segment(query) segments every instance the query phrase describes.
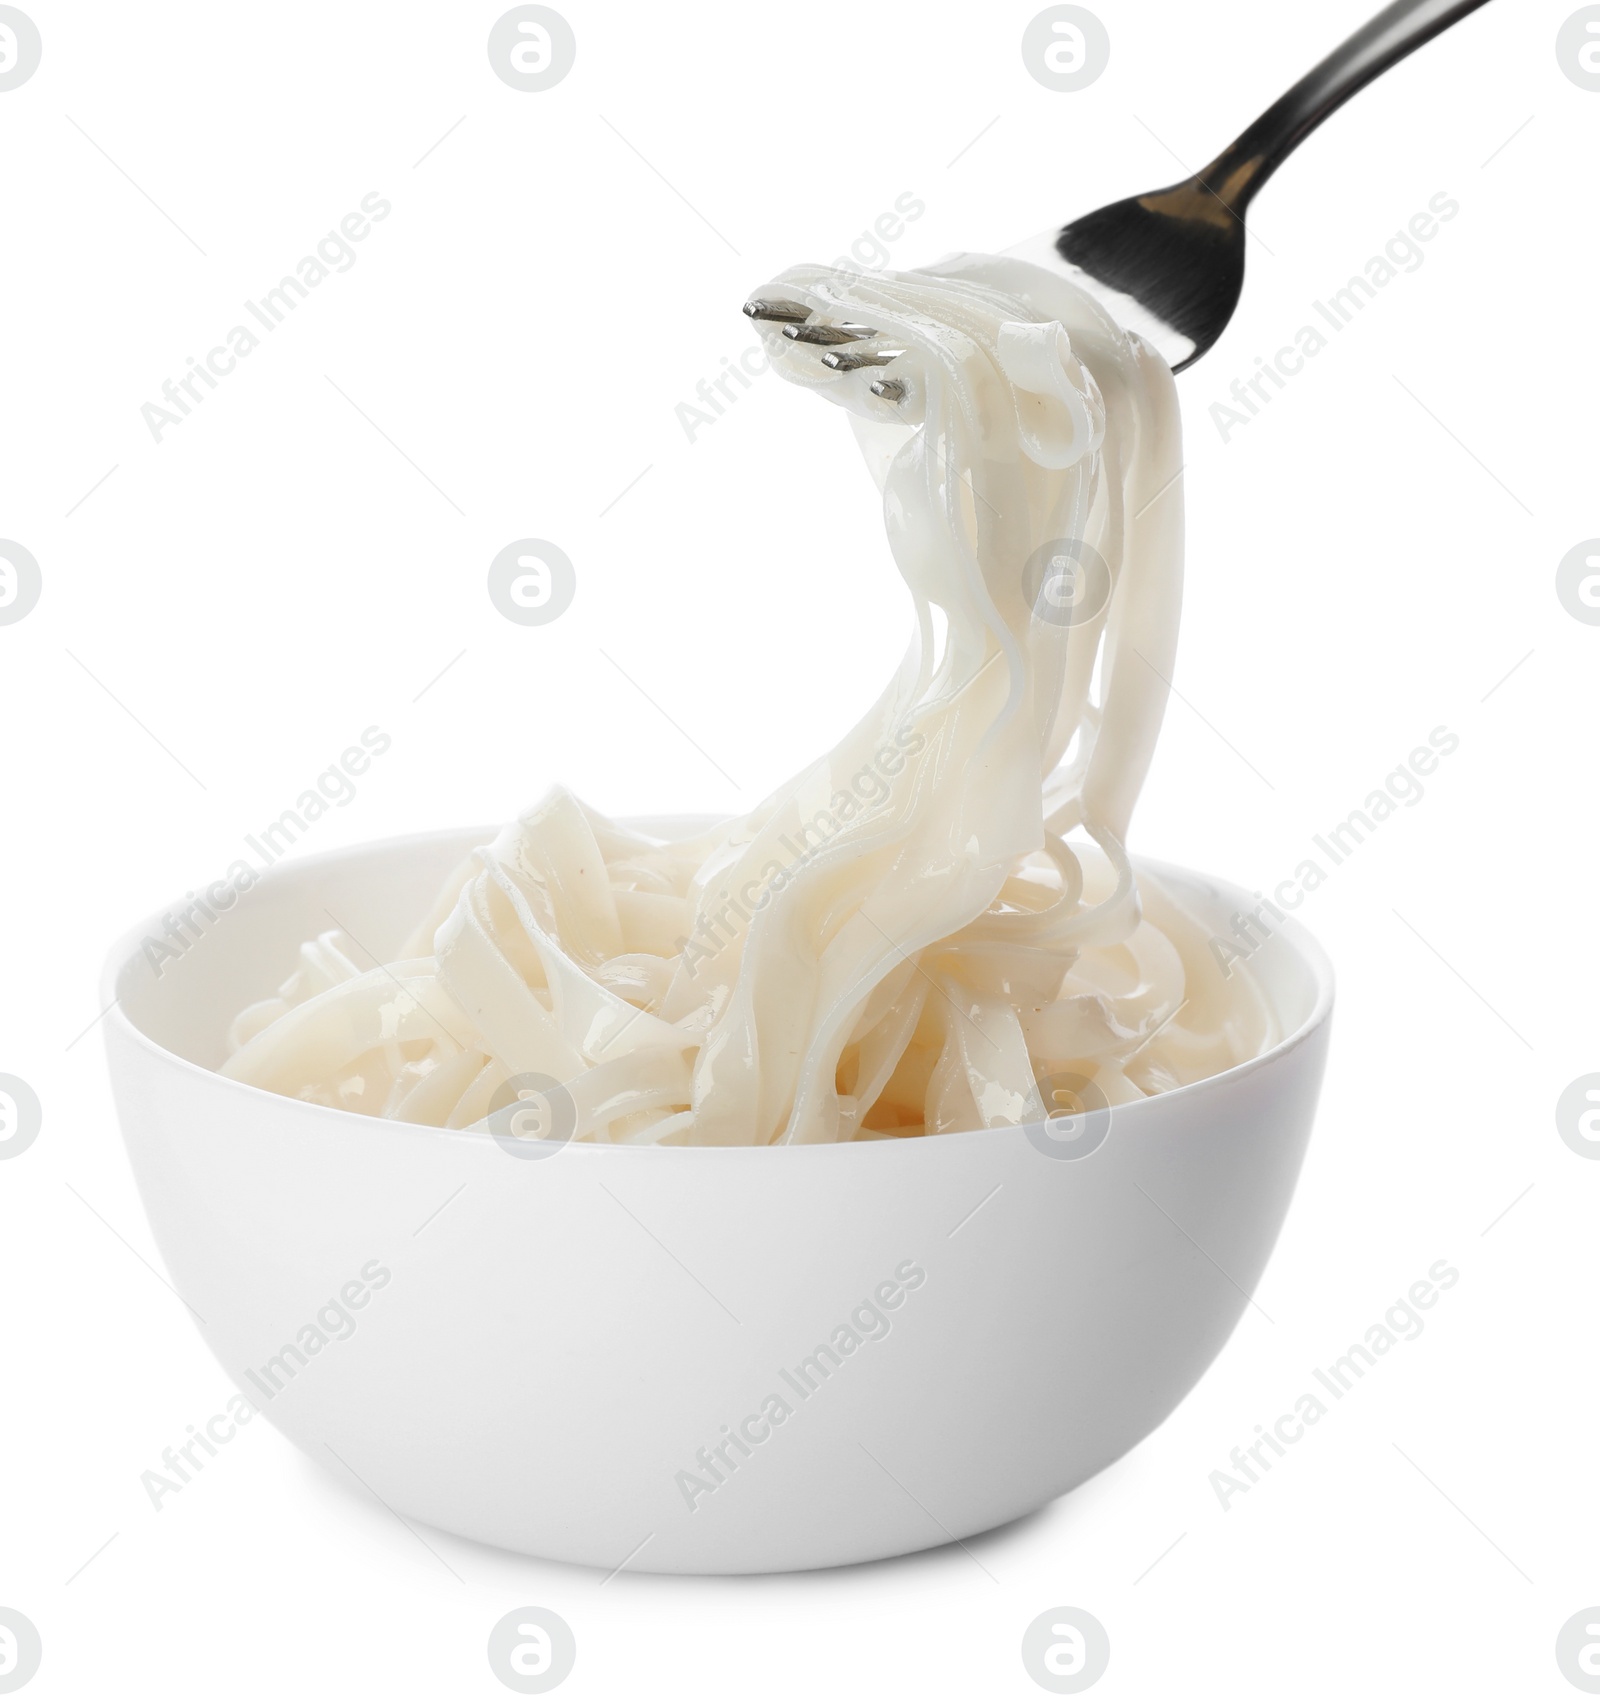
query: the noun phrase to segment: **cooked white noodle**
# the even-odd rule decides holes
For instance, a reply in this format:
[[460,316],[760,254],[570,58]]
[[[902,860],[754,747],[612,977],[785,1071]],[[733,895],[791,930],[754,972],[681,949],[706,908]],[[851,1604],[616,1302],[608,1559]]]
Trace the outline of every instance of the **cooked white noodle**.
[[[1249,974],[1220,972],[1203,928],[1146,874],[1136,879],[1124,843],[1164,710],[1180,615],[1182,540],[1180,421],[1168,367],[1072,286],[1022,262],[965,256],[928,271],[860,276],[809,266],[792,269],[762,293],[803,302],[825,321],[867,322],[904,353],[887,368],[832,372],[812,348],[761,327],[769,358],[783,376],[846,407],[881,489],[892,552],[915,602],[918,634],[878,703],[843,741],[744,817],[683,839],[654,840],[597,815],[558,788],[459,868],[394,964],[364,972],[337,932],[309,943],[281,992],[238,1017],[224,1074],[306,1100],[434,1126],[478,1127],[526,1075],[564,1085],[574,1137],[616,1143],[775,1144],[937,1133],[1035,1121],[1064,1108],[1041,1098],[1040,1079],[1075,1075],[1112,1106],[1206,1077],[1262,1051],[1278,1034]],[[907,387],[899,406],[870,394],[869,381],[887,372]]]

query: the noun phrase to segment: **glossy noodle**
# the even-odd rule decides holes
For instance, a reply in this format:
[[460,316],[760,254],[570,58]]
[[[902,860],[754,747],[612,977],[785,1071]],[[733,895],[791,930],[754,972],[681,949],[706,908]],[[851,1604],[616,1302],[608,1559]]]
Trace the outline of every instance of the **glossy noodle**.
[[[816,320],[871,324],[899,354],[889,366],[832,371],[813,348],[761,326],[769,359],[784,378],[846,408],[882,496],[889,543],[916,609],[916,636],[874,707],[842,741],[741,818],[665,841],[603,818],[559,788],[468,858],[393,963],[375,968],[336,931],[307,944],[280,993],[238,1016],[224,1073],[282,1094],[408,1122],[615,1143],[758,1145],[926,1135],[1036,1122],[1099,1102],[1113,1106],[1198,1080],[1260,1053],[1279,1035],[1249,972],[1219,966],[1205,929],[1128,859],[1126,836],[1162,720],[1178,634],[1182,568],[1181,444],[1173,377],[1162,360],[1071,285],[1023,262],[964,255],[927,271],[862,275],[799,266],[761,292],[810,307]],[[898,403],[872,394],[871,382],[891,374],[904,391]]]

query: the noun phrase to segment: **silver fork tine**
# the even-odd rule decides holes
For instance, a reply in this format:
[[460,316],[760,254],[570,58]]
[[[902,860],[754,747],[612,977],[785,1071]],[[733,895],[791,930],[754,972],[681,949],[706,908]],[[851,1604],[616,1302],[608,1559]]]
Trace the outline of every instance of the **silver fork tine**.
[[822,357],[822,364],[836,371],[851,372],[867,367],[875,367],[888,365],[902,354],[905,350],[894,349],[879,351],[830,352]]
[[757,298],[746,302],[743,308],[744,313],[754,320],[793,324],[803,324],[809,317],[810,310],[798,303],[778,300]]
[[874,328],[857,324],[826,325],[820,324],[791,324],[784,325],[782,334],[787,338],[807,344],[834,345],[865,340],[878,334]]

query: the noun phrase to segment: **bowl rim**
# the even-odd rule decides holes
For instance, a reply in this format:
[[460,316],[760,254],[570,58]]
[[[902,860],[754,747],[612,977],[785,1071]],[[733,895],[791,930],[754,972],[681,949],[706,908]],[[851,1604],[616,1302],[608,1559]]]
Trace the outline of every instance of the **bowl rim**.
[[[370,1133],[377,1123],[391,1136],[488,1142],[495,1137],[485,1130],[451,1129],[394,1121],[295,1099],[220,1074],[168,1050],[143,1031],[122,1008],[117,983],[153,928],[159,929],[163,915],[186,900],[177,898],[159,907],[120,935],[106,957],[99,982],[108,1051],[112,1033],[170,1070],[202,1078],[224,1093],[269,1101],[326,1122],[330,1135],[339,1130]],[[1163,1108],[1226,1091],[1231,1085],[1281,1062],[1329,1024],[1334,1001],[1335,974],[1332,962],[1312,932],[1292,914],[1276,925],[1272,938],[1283,938],[1314,977],[1315,993],[1305,1018],[1268,1050],[1218,1073],[1156,1095],[1114,1107],[1114,1119],[1124,1137],[1165,1112]],[[585,1161],[620,1161],[627,1157],[669,1162],[698,1155],[702,1161],[758,1161],[780,1154],[903,1149],[934,1150],[1023,1133],[1020,1125],[953,1131],[936,1136],[781,1145],[622,1146],[566,1141],[562,1151],[587,1154]],[[287,857],[260,873],[258,887],[275,878],[313,876],[319,869],[406,847],[494,838],[501,824],[475,827],[433,829],[333,847],[301,857]],[[1250,895],[1233,882],[1157,858],[1133,856],[1135,866],[1184,885],[1201,884],[1244,899]],[[718,816],[618,816],[618,824],[646,830],[659,823],[715,822]]]

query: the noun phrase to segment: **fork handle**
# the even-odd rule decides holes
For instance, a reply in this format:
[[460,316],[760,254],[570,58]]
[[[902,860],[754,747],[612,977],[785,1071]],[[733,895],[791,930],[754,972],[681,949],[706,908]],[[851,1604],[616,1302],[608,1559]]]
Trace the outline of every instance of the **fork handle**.
[[1483,4],[1487,0],[1396,0],[1354,33],[1271,106],[1198,175],[1198,180],[1241,217],[1254,195],[1295,147],[1348,99],[1403,58]]

